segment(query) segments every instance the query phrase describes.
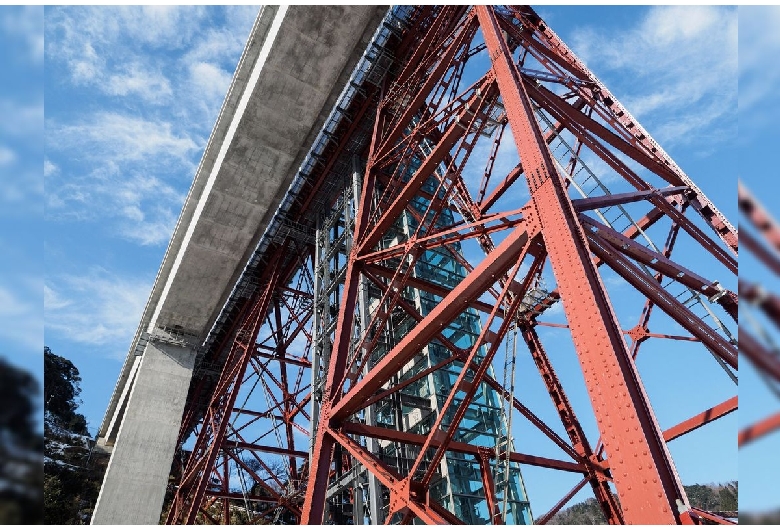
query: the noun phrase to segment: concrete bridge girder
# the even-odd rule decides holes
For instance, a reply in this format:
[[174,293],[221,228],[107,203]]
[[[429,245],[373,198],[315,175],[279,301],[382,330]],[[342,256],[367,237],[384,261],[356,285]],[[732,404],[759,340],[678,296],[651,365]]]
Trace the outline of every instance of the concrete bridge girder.
[[[93,518],[93,524],[154,524],[158,522],[170,465],[198,349],[207,336],[294,177],[363,52],[387,10],[387,6],[333,6],[327,7],[265,6],[258,15],[193,182],[98,433],[98,443],[113,452]],[[172,333],[182,338],[177,347],[149,338]]]

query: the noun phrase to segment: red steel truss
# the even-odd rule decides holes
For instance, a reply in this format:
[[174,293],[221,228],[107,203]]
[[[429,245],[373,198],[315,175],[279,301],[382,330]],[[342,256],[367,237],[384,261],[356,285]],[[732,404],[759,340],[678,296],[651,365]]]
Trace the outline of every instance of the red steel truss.
[[[729,397],[672,425],[662,425],[653,409],[654,400],[675,400],[673,387],[649,395],[636,358],[645,345],[673,341],[736,382],[737,345],[728,328],[738,315],[738,296],[727,287],[736,282],[738,232],[619,102],[530,7],[426,6],[409,9],[384,46],[392,65],[360,87],[299,196],[291,221],[314,230],[319,204],[331,209],[337,201],[332,176],[345,156],[361,160],[343,276],[331,317],[335,323],[327,357],[313,350],[315,249],[312,241],[290,235],[275,242],[253,292],[245,300],[223,342],[207,354],[190,392],[179,442],[184,451],[172,485],[167,523],[343,522],[328,512],[329,486],[350,470],[365,470],[390,496],[384,523],[460,524],[456,511],[439,503],[430,488],[447,454],[458,453],[474,460],[491,523],[504,523],[496,470],[503,461],[576,475],[582,479],[535,522],[546,523],[580,490],[589,484],[609,523],[670,524],[728,521],[689,504],[667,444],[735,411],[738,398]],[[525,453],[521,436],[503,449],[459,441],[457,433],[473,399],[487,385],[509,404],[508,412],[548,439],[561,458]],[[445,368],[458,374],[451,388],[444,389],[443,405],[424,432],[405,432],[373,424],[370,409],[430,374]],[[502,373],[509,359],[507,344],[513,335],[529,353],[560,423],[553,427],[516,394],[514,379]],[[433,250],[449,256],[468,272],[451,287],[414,273],[424,254]],[[562,363],[579,365],[591,406],[573,401],[559,372]],[[482,325],[475,343],[463,348],[452,338],[451,326],[464,314],[478,314]],[[369,448],[395,443],[415,448],[410,469],[399,469]],[[448,357],[409,377],[404,369],[432,344],[447,349]],[[377,343],[399,313],[413,325],[376,360]],[[544,346],[542,328],[561,330],[569,347]],[[437,301],[424,314],[405,295],[413,289]],[[323,362],[324,390],[314,392],[312,361]],[[579,418],[592,413],[600,439],[591,438]],[[406,238],[396,238],[398,219],[411,220]],[[564,307],[557,320],[545,312],[557,302]],[[347,488],[347,501],[357,504],[363,493]],[[367,288],[379,293],[375,303],[364,302]],[[597,163],[608,179],[590,170]],[[441,223],[451,213],[455,222]]]
[[[180,433],[179,447],[183,445],[196,414],[203,414],[194,431],[195,443],[187,459],[187,465],[176,478],[175,495],[167,516],[167,523],[241,523],[296,522],[300,516],[302,476],[308,456],[309,416],[307,408],[310,398],[310,363],[307,345],[299,353],[292,351],[295,341],[310,344],[309,326],[311,315],[311,279],[301,261],[308,257],[306,250],[287,240],[268,266],[257,293],[246,306],[232,338],[232,344],[204,412],[200,407],[197,398],[208,379],[202,378],[192,392]],[[285,270],[300,270],[292,279],[283,276]]]
[[[746,187],[740,182],[739,189],[739,205],[742,212],[764,240],[755,239],[749,232],[744,233],[743,242],[748,251],[769,271],[768,277],[780,277],[780,260],[777,253],[780,252],[780,226]],[[777,389],[780,384],[780,355],[769,334],[757,332],[747,326],[739,326],[739,350],[760,372],[766,379],[771,388]],[[765,316],[770,325],[780,329],[780,297],[758,283],[741,277],[739,283],[739,294]],[[739,445],[743,446],[780,429],[780,413],[776,413],[743,429],[739,432]]]

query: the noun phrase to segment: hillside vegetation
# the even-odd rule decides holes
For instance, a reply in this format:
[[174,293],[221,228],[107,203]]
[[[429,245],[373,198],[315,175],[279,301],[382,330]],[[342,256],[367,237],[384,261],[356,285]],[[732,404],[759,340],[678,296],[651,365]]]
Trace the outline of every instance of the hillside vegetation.
[[42,524],[41,496],[43,476],[41,470],[42,448],[42,438],[36,424],[35,415],[40,384],[28,373],[12,365],[4,359],[0,358],[0,441],[0,525],[21,524]]
[[78,369],[68,360],[55,354],[46,346],[44,352],[44,392],[45,406],[44,429],[44,469],[43,488],[44,520],[46,524],[88,524],[97,498],[107,462],[106,456],[94,452],[92,438],[87,428],[87,423],[83,415],[77,412],[81,378]]
[[[725,484],[693,485],[684,487],[691,505],[710,512],[737,512],[738,486],[737,481],[732,481]],[[607,525],[606,520],[595,498],[590,498],[563,510],[551,518],[548,524],[559,524],[568,525],[572,524],[589,525]]]

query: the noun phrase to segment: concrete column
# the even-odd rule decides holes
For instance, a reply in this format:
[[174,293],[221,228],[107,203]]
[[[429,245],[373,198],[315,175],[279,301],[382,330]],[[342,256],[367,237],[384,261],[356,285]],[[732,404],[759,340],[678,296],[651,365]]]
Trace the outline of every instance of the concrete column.
[[91,524],[159,524],[164,497],[180,425],[194,366],[195,354],[191,348],[150,340],[144,351],[122,420],[93,516]]

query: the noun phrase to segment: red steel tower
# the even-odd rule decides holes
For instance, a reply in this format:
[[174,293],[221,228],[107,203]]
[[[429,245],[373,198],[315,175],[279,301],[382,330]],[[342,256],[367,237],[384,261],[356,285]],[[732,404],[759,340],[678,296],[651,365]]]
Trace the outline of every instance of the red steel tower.
[[[476,484],[470,494],[486,523],[507,523],[508,477],[519,466],[535,466],[582,478],[535,522],[544,524],[582,488],[590,486],[609,523],[669,524],[729,521],[690,505],[667,444],[736,410],[737,345],[733,328],[737,318],[737,231],[626,109],[529,6],[423,6],[391,9],[288,195],[294,206],[277,219],[278,231],[253,258],[242,304],[231,313],[230,328],[199,365],[218,382],[192,385],[179,440],[181,462],[172,485],[168,523],[290,522],[297,523],[347,522],[452,524],[466,521],[463,507],[447,503],[438,488],[452,458]],[[662,424],[654,406],[676,400],[674,387],[651,393],[642,380],[671,342],[702,369],[691,383],[723,388],[725,398],[674,423]],[[497,397],[503,428],[488,440],[473,407],[489,391]],[[532,377],[548,396],[559,424],[552,427],[523,397]],[[557,458],[524,452],[523,436],[514,432],[521,425],[542,435],[561,455]],[[575,401],[563,365],[577,367],[589,404]],[[446,370],[449,383],[422,397],[411,391]],[[409,416],[428,409],[426,419],[385,421],[377,416],[384,408]],[[456,269],[422,273],[436,256],[444,256]],[[586,413],[595,419],[596,438],[580,420]],[[463,340],[465,322],[474,320],[471,339]],[[543,330],[559,333],[551,348]]]

